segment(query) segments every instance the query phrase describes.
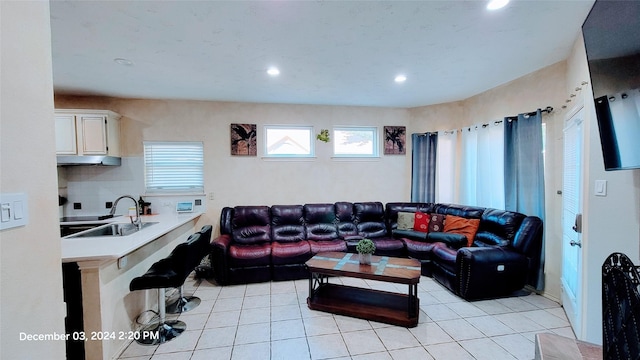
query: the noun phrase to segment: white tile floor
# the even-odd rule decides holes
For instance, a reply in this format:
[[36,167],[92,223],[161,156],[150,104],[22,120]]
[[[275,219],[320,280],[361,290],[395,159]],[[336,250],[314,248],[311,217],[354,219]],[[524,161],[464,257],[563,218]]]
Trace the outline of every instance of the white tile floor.
[[[200,306],[178,317],[187,324],[187,330],[176,339],[158,346],[146,346],[133,343],[123,352],[119,359],[137,360],[258,359],[449,359],[534,359],[534,335],[539,332],[549,332],[573,338],[573,333],[560,305],[541,296],[533,295],[492,300],[469,302],[459,298],[430,278],[422,277],[419,285],[420,323],[416,328],[399,327],[311,310],[307,308],[308,280],[302,280],[219,287],[207,281],[186,280],[185,292],[202,298]],[[406,293],[406,286],[349,278],[332,278],[332,282]]]

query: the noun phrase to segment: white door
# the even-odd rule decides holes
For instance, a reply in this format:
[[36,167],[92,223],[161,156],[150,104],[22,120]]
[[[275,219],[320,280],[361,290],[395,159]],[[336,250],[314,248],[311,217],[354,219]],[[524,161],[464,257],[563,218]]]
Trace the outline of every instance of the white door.
[[562,273],[561,277],[562,289],[562,303],[568,318],[576,335],[580,338],[581,320],[581,302],[582,280],[581,274],[582,250],[581,237],[582,229],[582,205],[581,201],[582,181],[582,171],[583,107],[572,112],[564,130],[563,180],[562,193]]

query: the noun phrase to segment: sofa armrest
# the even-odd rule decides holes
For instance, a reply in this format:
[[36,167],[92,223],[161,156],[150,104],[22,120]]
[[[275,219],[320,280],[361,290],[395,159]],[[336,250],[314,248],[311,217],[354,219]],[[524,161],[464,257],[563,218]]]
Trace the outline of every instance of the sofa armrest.
[[407,230],[393,229],[392,232],[392,236],[395,238],[406,238],[411,240],[420,241],[426,242],[427,238],[427,233],[425,232],[421,232],[413,230]]
[[216,238],[211,241],[212,248],[216,248],[220,250],[225,254],[228,252],[229,247],[232,240],[231,236],[228,234],[223,234]]
[[211,241],[211,253],[210,255],[211,263],[216,281],[220,285],[225,285],[228,281],[228,266],[227,259],[232,238],[230,234],[223,234]]
[[459,234],[443,232],[431,232],[427,234],[426,241],[429,242],[441,242],[445,244],[449,247],[454,249],[458,249],[467,246],[467,240],[466,236]]
[[458,250],[456,260],[456,267],[458,282],[457,286],[459,295],[466,299],[477,299],[508,295],[523,288],[526,284],[529,261],[527,257],[507,247],[465,247]]

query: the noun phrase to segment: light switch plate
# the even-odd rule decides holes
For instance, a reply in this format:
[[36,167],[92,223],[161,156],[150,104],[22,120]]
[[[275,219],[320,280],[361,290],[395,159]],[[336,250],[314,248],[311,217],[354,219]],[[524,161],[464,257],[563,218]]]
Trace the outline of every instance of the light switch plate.
[[594,195],[597,196],[603,196],[601,197],[607,196],[607,181],[605,180],[595,180],[594,191]]
[[26,193],[6,193],[4,194],[0,194],[1,213],[0,230],[23,226],[28,224],[29,213],[28,208],[28,199]]

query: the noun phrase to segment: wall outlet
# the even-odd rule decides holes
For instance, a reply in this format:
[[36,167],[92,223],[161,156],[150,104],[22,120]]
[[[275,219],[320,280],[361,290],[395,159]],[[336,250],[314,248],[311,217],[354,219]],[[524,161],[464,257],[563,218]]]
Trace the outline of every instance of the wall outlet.
[[105,202],[105,208],[108,209],[112,208],[113,204],[114,203],[110,201],[106,201],[108,202]]
[[82,209],[82,206],[80,202],[74,202],[73,205],[73,209],[78,210]]
[[208,195],[209,200],[214,200],[214,192],[210,192]]

